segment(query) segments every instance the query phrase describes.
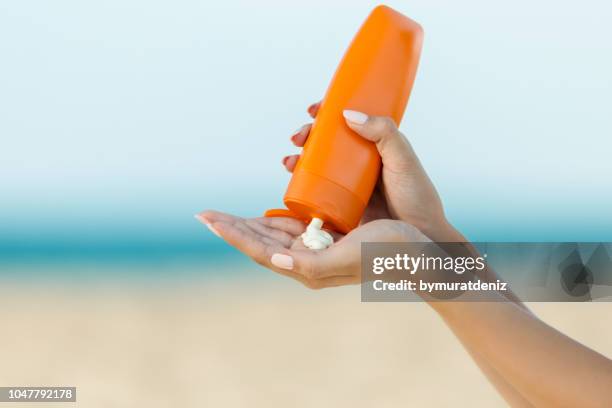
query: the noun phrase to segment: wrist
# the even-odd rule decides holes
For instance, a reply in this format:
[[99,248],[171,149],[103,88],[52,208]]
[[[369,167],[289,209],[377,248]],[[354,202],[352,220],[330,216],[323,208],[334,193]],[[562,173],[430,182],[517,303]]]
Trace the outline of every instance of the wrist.
[[425,223],[421,226],[417,226],[425,235],[435,242],[464,242],[468,240],[443,216],[440,219],[433,222]]

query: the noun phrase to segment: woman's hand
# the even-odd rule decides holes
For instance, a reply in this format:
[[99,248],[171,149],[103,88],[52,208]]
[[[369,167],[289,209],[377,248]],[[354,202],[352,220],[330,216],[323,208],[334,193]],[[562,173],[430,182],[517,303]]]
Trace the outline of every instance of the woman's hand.
[[[439,196],[407,140],[398,130],[394,122],[389,118],[367,115],[363,113],[348,110],[343,112],[348,126],[364,138],[375,143],[382,158],[381,178],[362,219],[360,226],[344,236],[333,232],[335,244],[324,250],[314,251],[304,247],[300,236],[305,230],[304,222],[283,217],[246,219],[214,211],[206,211],[195,216],[216,234],[263,266],[293,278],[312,288],[318,288],[359,283],[361,278],[361,242],[422,242],[432,240],[451,241],[463,238],[449,233],[452,229],[446,221]],[[299,147],[305,145],[312,124],[306,124],[291,137],[292,142]],[[300,155],[284,157],[283,162],[288,171],[293,171]],[[318,102],[307,109],[313,119],[320,108]]]
[[[215,233],[259,263],[270,269],[298,280],[311,288],[320,288],[361,282],[361,242],[428,242],[426,235],[434,241],[463,241],[463,237],[448,224],[437,193],[405,137],[399,132],[391,119],[372,116],[353,111],[344,111],[348,126],[363,137],[375,143],[382,158],[381,180],[360,226],[344,236],[334,234],[335,243],[325,250],[313,251],[304,247],[300,237],[306,226],[300,221],[289,218],[263,218],[245,219],[213,211],[206,211],[195,216]],[[498,390],[511,406],[608,406],[611,400],[612,362],[540,321],[511,293],[493,293],[499,300],[485,304],[477,302],[438,302],[432,304]],[[291,137],[294,145],[303,146],[308,137],[311,125],[306,125]],[[287,156],[282,162],[291,172],[300,156]],[[313,118],[319,107],[316,103],[308,109]],[[493,273],[488,279],[497,278]]]
[[284,275],[294,278],[310,288],[317,289],[327,287],[361,283],[361,242],[412,242],[427,241],[426,237],[415,228],[403,222],[385,219],[376,220],[362,225],[345,235],[332,232],[335,243],[325,250],[314,251],[305,247],[300,236],[305,230],[304,223],[295,219],[283,217],[264,217],[247,219],[214,211],[205,211],[195,216],[216,234],[263,266]]
[[[343,113],[348,126],[362,137],[375,143],[382,158],[381,178],[366,210],[362,223],[377,219],[394,219],[401,220],[415,226],[433,240],[444,241],[451,241],[458,238],[446,220],[441,201],[437,192],[408,141],[390,117],[370,116],[364,113],[348,110]],[[306,142],[313,124],[305,124],[290,138],[294,145],[302,147]],[[285,156],[282,161],[287,170],[292,172],[296,165],[300,155]],[[308,112],[313,119],[319,110],[320,102],[308,107]]]

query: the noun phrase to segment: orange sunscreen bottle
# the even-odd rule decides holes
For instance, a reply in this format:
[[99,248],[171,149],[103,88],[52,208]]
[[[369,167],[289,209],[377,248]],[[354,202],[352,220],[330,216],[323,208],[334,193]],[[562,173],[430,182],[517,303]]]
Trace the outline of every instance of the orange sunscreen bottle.
[[347,126],[342,113],[345,109],[360,111],[372,115],[389,116],[399,125],[407,103],[415,77],[422,45],[423,31],[419,24],[386,6],[378,6],[371,13],[354,38],[338,67],[321,105],[284,197],[284,202],[288,209],[267,210],[266,216],[289,216],[309,222],[313,218],[323,222],[324,227],[346,234],[358,225],[379,176],[381,161],[375,145],[356,134]]

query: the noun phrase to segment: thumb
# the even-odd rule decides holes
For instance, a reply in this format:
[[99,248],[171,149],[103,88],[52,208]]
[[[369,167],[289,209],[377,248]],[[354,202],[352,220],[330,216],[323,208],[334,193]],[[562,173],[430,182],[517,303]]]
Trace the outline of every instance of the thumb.
[[398,129],[396,124],[390,117],[376,116],[370,116],[364,113],[352,110],[344,110],[343,115],[348,126],[359,135],[368,140],[375,143],[378,151],[381,156],[383,164],[386,168],[392,171],[403,172],[412,172],[421,168],[417,157],[408,141]]

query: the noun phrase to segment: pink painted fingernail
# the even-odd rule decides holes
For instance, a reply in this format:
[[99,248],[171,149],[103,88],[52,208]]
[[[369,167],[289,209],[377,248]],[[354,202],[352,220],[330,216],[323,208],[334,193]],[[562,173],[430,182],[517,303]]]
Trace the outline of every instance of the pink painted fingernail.
[[295,145],[297,137],[301,135],[303,133],[306,126],[306,124],[295,131],[290,138],[290,139]]
[[368,115],[364,113],[352,110],[344,110],[343,113],[344,118],[348,121],[359,125],[363,125],[368,119]]
[[275,266],[282,269],[291,270],[293,269],[293,259],[291,256],[283,254],[276,253],[272,255],[271,259],[271,263]]

